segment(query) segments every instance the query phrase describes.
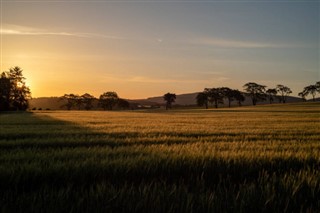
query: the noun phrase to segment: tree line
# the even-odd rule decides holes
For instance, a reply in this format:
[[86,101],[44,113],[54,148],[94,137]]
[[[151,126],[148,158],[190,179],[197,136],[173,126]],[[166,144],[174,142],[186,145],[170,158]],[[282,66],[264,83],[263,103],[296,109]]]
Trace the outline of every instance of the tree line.
[[[248,82],[243,87],[245,92],[242,92],[236,89],[231,89],[227,87],[211,88],[205,88],[203,92],[198,93],[196,97],[196,101],[198,106],[205,106],[206,109],[208,109],[210,103],[217,109],[219,104],[224,104],[224,100],[227,100],[229,108],[231,106],[231,102],[235,100],[240,107],[243,101],[248,97],[252,100],[252,105],[255,105],[259,102],[268,100],[271,105],[277,98],[280,103],[286,103],[288,97],[292,92],[290,88],[284,85],[278,84],[275,88],[271,88],[267,89],[267,86],[258,84],[253,82]],[[304,87],[303,91],[298,94],[306,102],[306,96],[312,95],[314,101],[317,93],[320,93],[320,82],[316,82],[316,84]],[[175,101],[176,97],[175,93],[166,93],[163,97],[166,102],[166,109],[169,109]]]
[[[284,85],[279,84],[274,88],[267,89],[267,86],[262,85],[252,82],[250,82],[243,85],[244,91],[242,92],[236,89],[231,89],[227,87],[211,88],[206,88],[196,96],[196,101],[199,106],[205,106],[207,109],[211,103],[217,109],[219,104],[223,104],[226,99],[228,102],[228,106],[231,106],[232,101],[237,101],[238,106],[241,106],[246,97],[250,97],[253,106],[262,101],[268,100],[271,105],[277,98],[279,102],[286,103],[288,97],[292,92],[290,88]],[[31,93],[29,88],[26,84],[26,78],[22,75],[23,70],[17,66],[1,73],[0,78],[0,111],[21,110],[27,110],[29,106],[28,101],[31,97]],[[110,91],[100,95],[99,99],[95,98],[93,95],[86,93],[82,95],[70,94],[67,94],[59,98],[65,102],[62,106],[69,110],[74,109],[81,109],[90,110],[95,106],[103,108],[105,110],[111,110],[115,108],[127,109],[130,108],[130,103],[126,100],[119,97],[116,92]],[[315,101],[317,93],[320,93],[320,80],[314,84],[305,87],[298,95],[305,101],[307,96],[311,95],[313,101]],[[163,97],[166,104],[166,109],[170,109],[175,101],[176,97],[175,93],[166,93]]]
[[[67,110],[75,109],[82,110],[80,109],[91,110],[96,104],[96,107],[100,107],[104,109],[105,110],[112,110],[116,107],[123,109],[127,109],[130,107],[130,103],[126,100],[119,97],[117,93],[112,91],[109,91],[104,93],[100,95],[99,99],[95,98],[93,95],[86,93],[80,96],[81,95],[71,94],[66,94],[59,98],[66,103],[61,106],[62,107],[66,107]],[[97,104],[94,103],[97,102]]]

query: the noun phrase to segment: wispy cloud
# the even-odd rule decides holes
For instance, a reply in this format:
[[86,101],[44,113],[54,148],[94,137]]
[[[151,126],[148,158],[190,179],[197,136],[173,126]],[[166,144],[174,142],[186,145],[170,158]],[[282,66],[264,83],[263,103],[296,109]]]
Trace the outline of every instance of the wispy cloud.
[[288,45],[284,44],[277,44],[273,43],[249,41],[237,40],[226,39],[216,38],[201,38],[199,39],[194,39],[191,43],[199,45],[203,45],[216,47],[221,48],[274,48],[289,47]]
[[[212,81],[214,79],[184,79],[164,78],[153,78],[145,76],[134,76],[130,77],[126,76],[127,77],[115,76],[104,76],[101,81],[106,82],[117,82],[136,83],[151,83],[155,84],[172,83],[185,83],[189,84],[194,83],[207,83]],[[215,80],[222,81],[229,79],[224,77],[220,77],[215,79]]]
[[0,34],[5,35],[20,35],[41,36],[47,35],[58,36],[71,36],[75,37],[94,38],[99,38],[118,39],[126,39],[126,38],[109,35],[100,34],[92,33],[75,32],[55,31],[50,31],[46,29],[33,28],[24,26],[16,25],[4,25],[0,30]]

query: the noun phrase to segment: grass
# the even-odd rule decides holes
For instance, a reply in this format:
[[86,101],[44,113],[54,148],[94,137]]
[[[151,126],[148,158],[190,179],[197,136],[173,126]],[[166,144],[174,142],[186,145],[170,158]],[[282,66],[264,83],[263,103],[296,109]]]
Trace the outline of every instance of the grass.
[[320,212],[320,105],[311,103],[275,105],[212,110],[192,109],[186,110],[180,109],[167,112],[162,110],[129,112],[117,112],[53,111],[34,113],[12,113],[0,115],[0,206],[1,212]]

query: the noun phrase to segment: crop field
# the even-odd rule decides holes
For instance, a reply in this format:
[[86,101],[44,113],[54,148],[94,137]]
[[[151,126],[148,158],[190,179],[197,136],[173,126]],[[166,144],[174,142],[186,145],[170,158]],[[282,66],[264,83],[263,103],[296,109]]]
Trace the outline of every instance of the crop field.
[[132,111],[46,111],[30,113],[8,113],[0,115],[0,212],[7,212],[320,212],[320,103],[301,103],[250,107],[211,109],[187,109]]

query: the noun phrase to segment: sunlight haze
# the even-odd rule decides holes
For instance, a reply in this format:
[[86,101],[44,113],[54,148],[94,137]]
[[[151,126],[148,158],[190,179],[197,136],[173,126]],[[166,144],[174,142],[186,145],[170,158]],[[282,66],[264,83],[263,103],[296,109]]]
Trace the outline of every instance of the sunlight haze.
[[206,87],[219,87],[224,86],[242,90],[242,86],[248,82],[255,82],[273,88],[278,84],[283,84],[291,88],[295,97],[306,86],[319,80],[319,39],[320,5],[319,1],[238,1],[75,1],[9,1],[3,0],[1,4],[1,72],[15,66],[20,66],[23,70],[33,97],[61,96],[66,93],[83,94],[87,92],[97,97],[105,91],[116,91],[122,98],[143,98],[162,95],[168,92],[179,94],[202,91]]

